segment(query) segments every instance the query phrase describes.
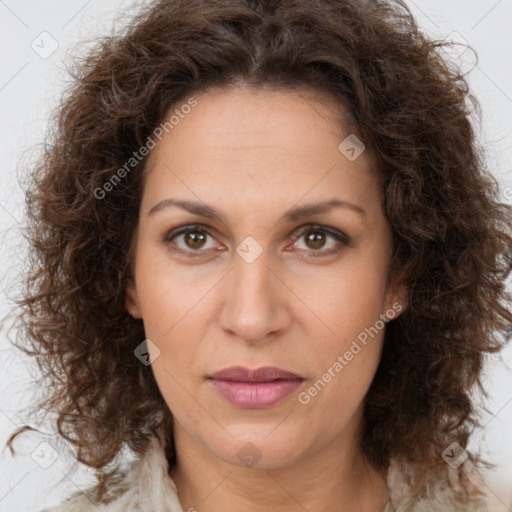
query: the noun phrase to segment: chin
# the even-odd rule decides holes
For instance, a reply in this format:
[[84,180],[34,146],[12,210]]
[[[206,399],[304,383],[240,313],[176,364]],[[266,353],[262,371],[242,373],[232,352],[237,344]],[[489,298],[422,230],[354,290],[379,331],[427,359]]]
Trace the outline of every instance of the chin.
[[265,469],[273,469],[282,468],[295,463],[300,456],[299,443],[304,444],[304,436],[294,435],[284,428],[279,432],[279,422],[272,425],[267,425],[256,428],[252,426],[249,430],[246,425],[237,425],[237,428],[226,428],[230,433],[213,445],[209,442],[209,449],[220,459],[229,464],[241,467]]

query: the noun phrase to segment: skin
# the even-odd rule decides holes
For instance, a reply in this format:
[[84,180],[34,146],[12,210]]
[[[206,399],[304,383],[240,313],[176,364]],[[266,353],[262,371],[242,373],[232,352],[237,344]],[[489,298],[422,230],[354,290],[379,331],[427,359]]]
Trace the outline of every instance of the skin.
[[[342,126],[343,110],[316,95],[291,91],[250,91],[241,87],[230,90],[211,90],[196,96],[197,104],[151,151],[147,165],[139,221],[134,238],[134,281],[126,289],[126,309],[135,317],[143,320],[146,335],[155,345],[150,350],[153,371],[163,396],[173,414],[178,465],[170,470],[184,511],[286,511],[377,511],[388,499],[386,472],[377,472],[365,462],[358,447],[364,399],[380,360],[384,328],[307,404],[299,403],[298,394],[310,388],[348,349],[359,333],[371,326],[397,302],[405,309],[403,285],[387,281],[391,255],[391,231],[383,213],[373,162],[367,149],[355,161],[349,161],[337,147],[352,131]],[[237,408],[217,393],[206,379],[212,373],[236,365],[248,367],[275,366],[296,373],[305,379],[296,393],[273,406],[260,409]],[[339,198],[364,210],[364,215],[346,206],[294,220],[282,220],[289,208]],[[150,209],[166,198],[194,201],[212,206],[223,213],[224,221],[203,217],[172,205],[150,214]],[[302,228],[322,224],[346,234],[351,240],[347,246],[324,231],[315,243]],[[235,250],[247,236],[254,237],[263,252],[249,264]],[[249,441],[260,458],[256,465],[248,468],[236,454]],[[192,225],[190,233],[169,239],[172,229]],[[197,242],[193,225],[199,224],[210,234]]]

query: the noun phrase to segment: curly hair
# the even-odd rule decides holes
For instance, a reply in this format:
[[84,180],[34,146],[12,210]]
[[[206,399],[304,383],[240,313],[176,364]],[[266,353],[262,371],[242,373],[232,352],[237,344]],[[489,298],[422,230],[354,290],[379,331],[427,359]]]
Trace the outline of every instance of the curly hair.
[[125,446],[140,456],[146,451],[150,435],[163,428],[167,436],[167,457],[175,464],[171,413],[160,393],[150,366],[141,365],[133,351],[145,338],[142,321],[132,318],[124,308],[125,288],[132,275],[132,239],[137,223],[147,157],[141,158],[105,193],[98,192],[133,156],[181,101],[213,87],[228,88],[244,85],[253,89],[312,90],[343,105],[347,115],[340,123],[352,122],[377,163],[383,208],[394,238],[391,272],[407,286],[408,306],[403,314],[387,324],[381,361],[365,399],[364,424],[360,442],[363,454],[375,468],[387,468],[391,457],[400,457],[426,467],[442,464],[441,453],[453,440],[466,448],[470,435],[479,424],[474,390],[487,396],[480,379],[485,354],[500,351],[507,342],[512,321],[511,298],[504,286],[511,269],[511,207],[501,203],[498,183],[485,166],[485,153],[477,142],[470,115],[481,110],[461,71],[443,59],[444,42],[426,38],[403,0],[159,0],[142,9],[122,30],[100,40],[73,64],[71,84],[51,119],[47,142],[25,183],[30,253],[18,315],[17,346],[36,358],[47,394],[36,407],[54,413],[56,432],[76,449],[76,459],[96,470],[99,495],[114,475],[109,469]]

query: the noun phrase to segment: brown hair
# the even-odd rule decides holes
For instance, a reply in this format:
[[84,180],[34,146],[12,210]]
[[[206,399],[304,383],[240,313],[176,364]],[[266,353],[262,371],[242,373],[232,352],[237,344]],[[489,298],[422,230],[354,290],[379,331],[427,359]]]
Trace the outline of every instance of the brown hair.
[[430,40],[421,32],[403,1],[323,0],[160,0],[138,14],[122,32],[100,40],[74,67],[74,80],[54,117],[44,150],[29,176],[26,192],[30,257],[21,304],[18,346],[36,358],[49,394],[38,406],[55,413],[58,433],[76,447],[78,460],[97,469],[101,488],[109,482],[110,474],[104,472],[126,445],[140,456],[147,448],[148,436],[163,426],[169,434],[167,455],[173,464],[172,417],[157,387],[152,371],[134,356],[134,350],[145,338],[142,321],[133,319],[124,308],[124,290],[130,275],[130,249],[142,193],[144,157],[99,199],[98,191],[145,143],[170,110],[191,95],[215,87],[227,88],[241,84],[254,88],[308,89],[336,98],[347,111],[366,147],[377,160],[385,214],[392,228],[394,253],[391,272],[408,287],[408,308],[401,316],[387,324],[381,361],[365,402],[365,419],[360,448],[375,468],[387,468],[391,457],[402,457],[426,467],[442,463],[441,453],[453,440],[465,447],[472,429],[479,425],[472,396],[475,386],[486,396],[480,380],[484,354],[499,351],[506,342],[512,319],[510,298],[503,284],[511,269],[511,208],[500,203],[497,182],[485,168],[484,155],[476,140],[469,116],[480,108],[461,73],[441,57],[442,42]]

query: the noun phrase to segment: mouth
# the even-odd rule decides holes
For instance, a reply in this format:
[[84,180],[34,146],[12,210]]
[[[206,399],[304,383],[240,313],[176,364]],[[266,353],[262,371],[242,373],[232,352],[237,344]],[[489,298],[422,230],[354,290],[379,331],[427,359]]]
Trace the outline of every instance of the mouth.
[[215,373],[208,377],[208,381],[219,394],[231,404],[241,408],[260,408],[269,407],[278,403],[289,397],[305,380],[297,374],[275,367],[264,367],[252,370],[244,367],[232,367]]

